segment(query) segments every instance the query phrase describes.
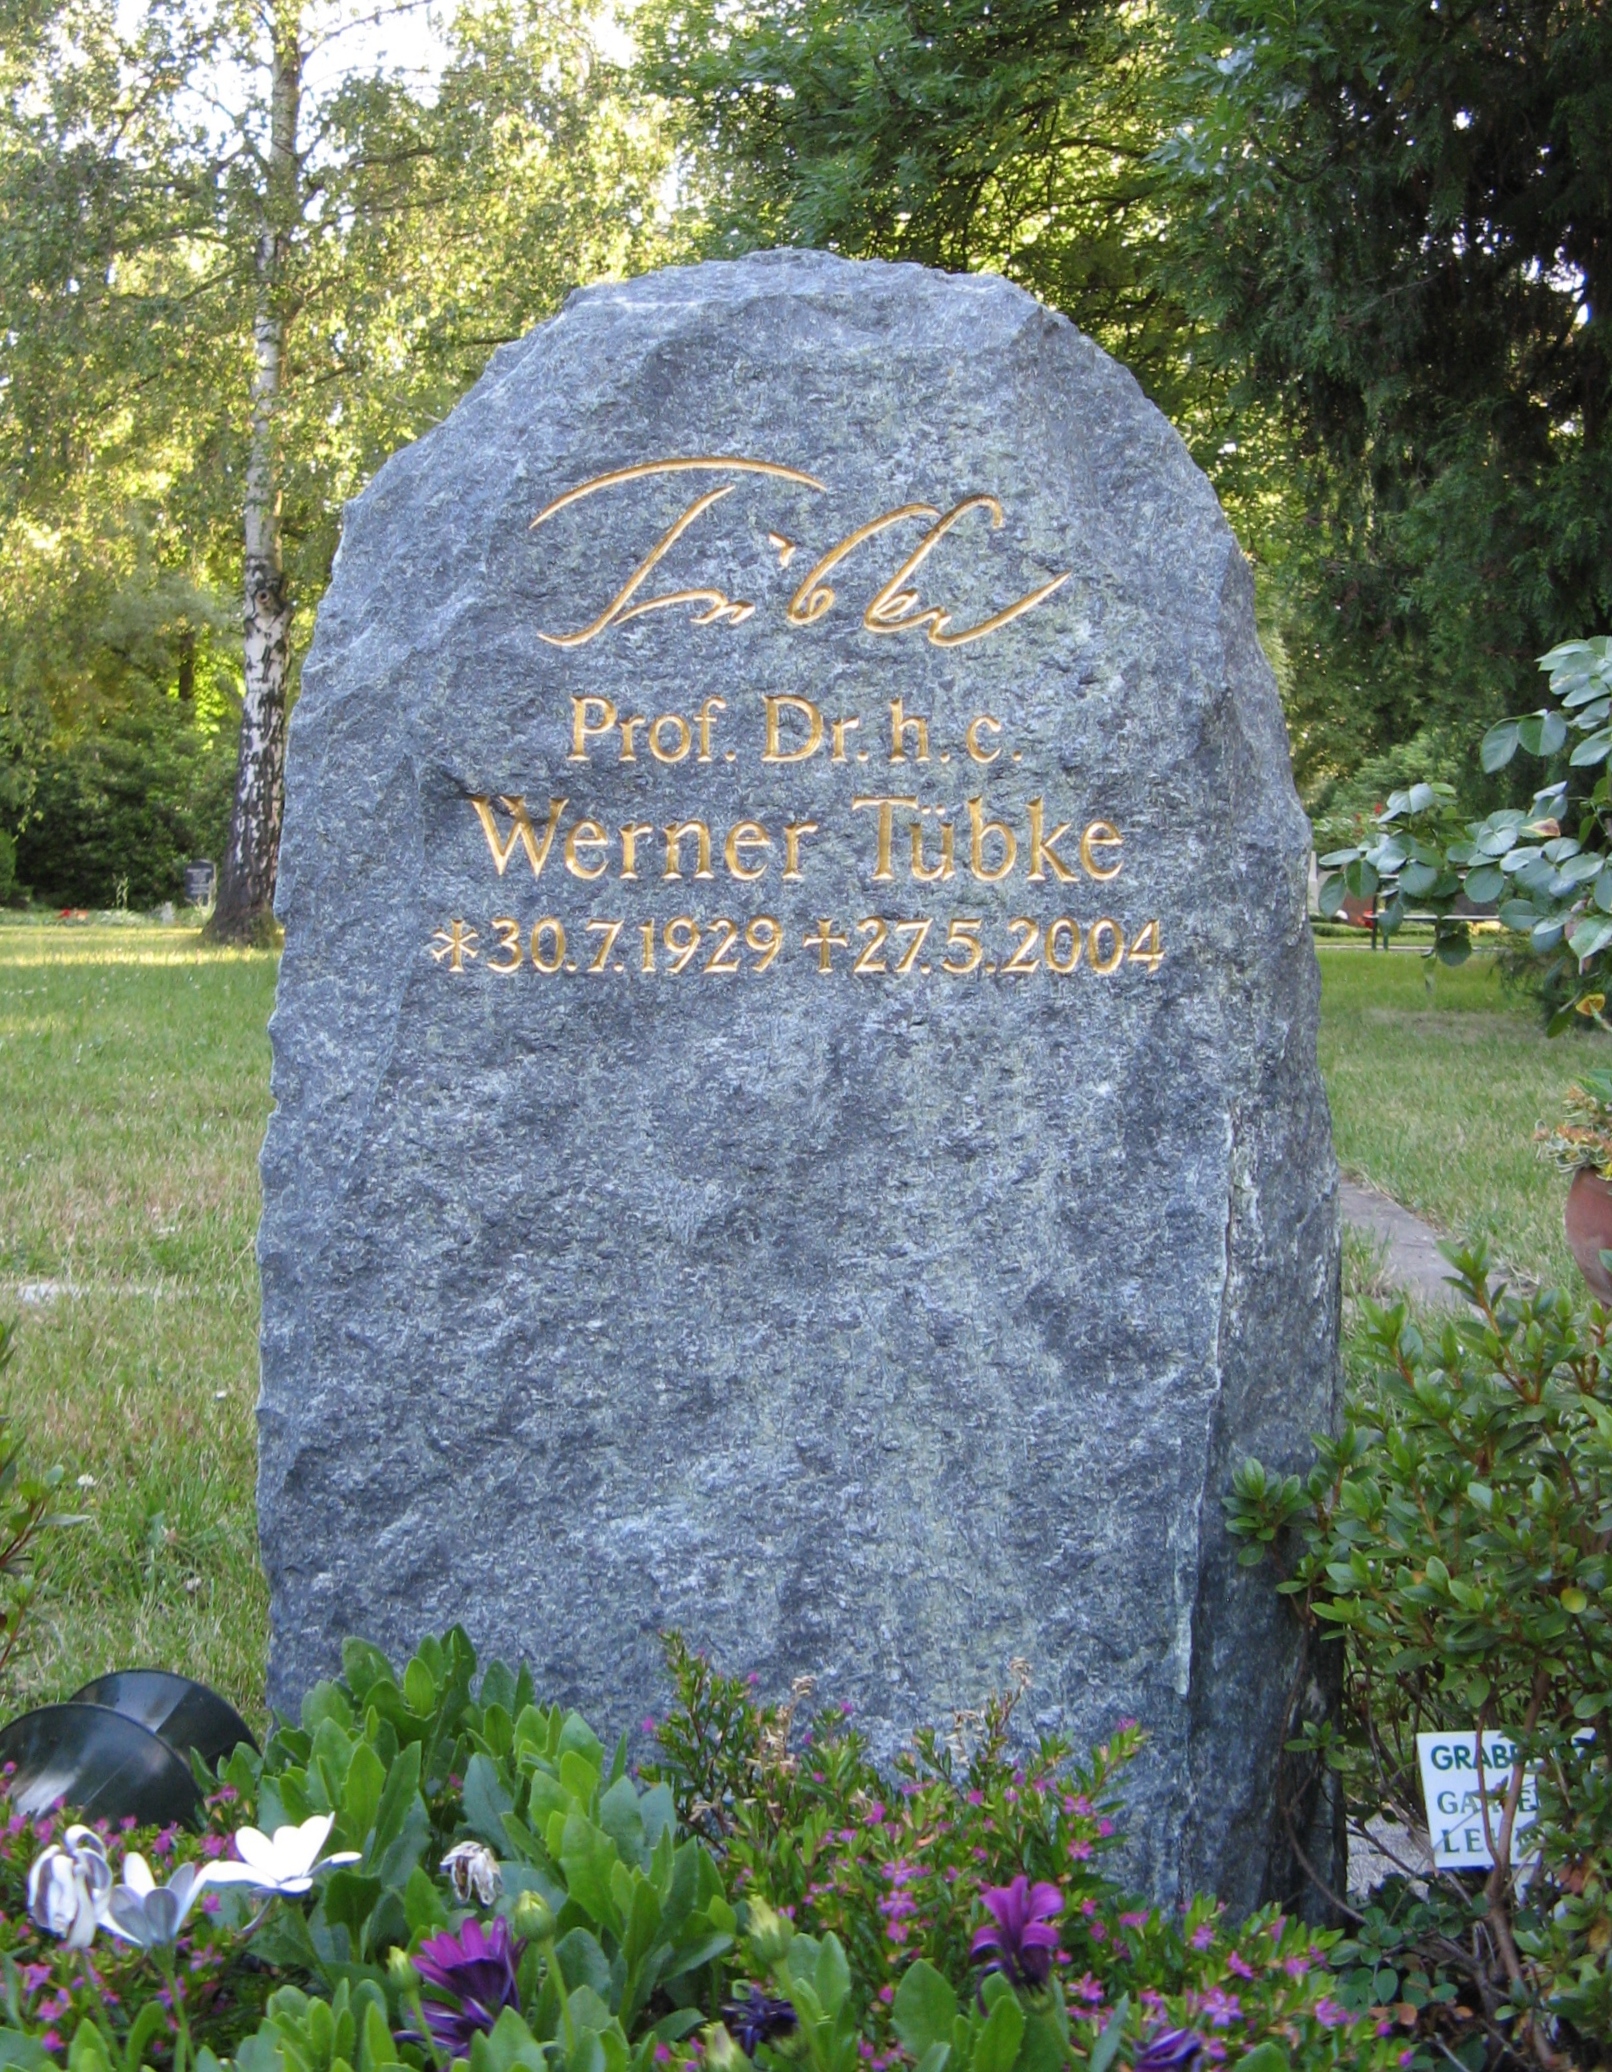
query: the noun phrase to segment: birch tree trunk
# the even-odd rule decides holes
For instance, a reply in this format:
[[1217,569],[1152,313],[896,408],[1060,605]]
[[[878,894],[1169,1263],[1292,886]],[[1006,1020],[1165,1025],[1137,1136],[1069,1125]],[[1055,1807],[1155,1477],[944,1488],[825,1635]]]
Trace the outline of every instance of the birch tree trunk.
[[250,399],[250,441],[244,504],[244,694],[235,795],[217,902],[208,933],[221,943],[263,940],[272,935],[272,909],[282,817],[287,695],[293,611],[282,560],[279,443],[287,316],[286,269],[293,231],[300,212],[299,111],[302,60],[299,0],[280,0],[273,10],[269,149],[264,181],[264,212],[257,246],[253,376]]

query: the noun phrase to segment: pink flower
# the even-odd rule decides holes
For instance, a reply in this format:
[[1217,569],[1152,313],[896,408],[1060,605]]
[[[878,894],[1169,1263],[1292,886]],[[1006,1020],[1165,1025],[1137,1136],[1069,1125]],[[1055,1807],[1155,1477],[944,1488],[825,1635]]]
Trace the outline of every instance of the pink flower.
[[1227,1959],[1227,1967],[1234,1975],[1245,1980],[1252,1980],[1256,1975],[1255,1970],[1237,1952],[1231,1952]]
[[1202,1952],[1212,1947],[1215,1939],[1215,1931],[1212,1923],[1202,1923],[1193,1932],[1190,1938],[1191,1946],[1196,1950]]
[[1240,2002],[1236,1996],[1227,1994],[1217,1987],[1211,1989],[1202,1996],[1200,2005],[1203,2012],[1214,2026],[1225,2027],[1241,2015]]
[[882,2005],[889,2006],[894,2003],[895,1989],[890,1983],[880,1988],[877,1996]]
[[1314,2011],[1316,2018],[1324,2027],[1333,2028],[1347,2025],[1350,2019],[1348,2012],[1329,1998],[1323,1997],[1317,2001]]
[[966,1803],[975,1806],[981,1806],[984,1802],[984,1794],[977,1790],[971,1790],[966,1795]]
[[1071,1841],[1068,1846],[1068,1853],[1072,1859],[1083,1861],[1089,1859],[1093,1852],[1093,1846],[1091,1842],[1083,1838],[1078,1838]]

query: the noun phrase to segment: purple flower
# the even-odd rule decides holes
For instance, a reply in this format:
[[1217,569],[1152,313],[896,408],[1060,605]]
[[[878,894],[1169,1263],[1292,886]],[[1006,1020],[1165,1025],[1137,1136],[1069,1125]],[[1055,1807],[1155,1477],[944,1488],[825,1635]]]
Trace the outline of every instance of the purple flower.
[[484,1929],[476,1918],[468,1918],[457,1935],[446,1932],[423,1943],[412,1961],[426,1988],[422,1993],[422,2007],[433,2041],[452,2058],[468,2057],[473,2035],[491,2032],[504,2007],[519,2007],[515,1970],[525,1944],[512,1943],[508,1921],[498,1916]]
[[748,2057],[754,2058],[760,2045],[795,2030],[798,2022],[796,2011],[789,2000],[768,1997],[752,1985],[745,2000],[724,2004],[720,2010],[722,2020]]
[[1050,1922],[1064,1907],[1060,1888],[1044,1881],[1032,1887],[1022,1873],[1006,1887],[987,1888],[980,1896],[993,1921],[976,1931],[970,1951],[976,1961],[984,1960],[986,1972],[1002,1972],[1014,1986],[1045,1986],[1059,1941],[1058,1931]]
[[1174,2029],[1155,2033],[1135,2061],[1134,2072],[1187,2072],[1204,2048],[1202,2041],[1192,2030]]

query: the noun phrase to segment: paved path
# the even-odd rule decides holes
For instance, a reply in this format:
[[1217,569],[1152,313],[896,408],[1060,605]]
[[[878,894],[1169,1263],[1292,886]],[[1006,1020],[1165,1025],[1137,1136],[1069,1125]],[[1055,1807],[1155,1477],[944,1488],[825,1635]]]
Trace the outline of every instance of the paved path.
[[1439,1238],[1432,1228],[1387,1195],[1345,1178],[1340,1183],[1344,1222],[1387,1244],[1386,1272],[1389,1279],[1417,1302],[1459,1307],[1460,1297],[1447,1282],[1451,1269],[1438,1249]]

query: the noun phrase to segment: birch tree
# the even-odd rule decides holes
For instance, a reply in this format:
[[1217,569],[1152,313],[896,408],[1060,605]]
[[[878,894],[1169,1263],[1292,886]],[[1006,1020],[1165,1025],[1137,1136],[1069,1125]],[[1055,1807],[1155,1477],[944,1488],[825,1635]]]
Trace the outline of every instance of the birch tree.
[[[262,940],[271,932],[288,707],[345,502],[389,452],[443,415],[500,340],[521,335],[579,281],[646,262],[663,238],[654,200],[667,160],[655,123],[597,52],[573,0],[466,0],[437,40],[435,74],[424,82],[375,57],[377,34],[416,11],[401,0],[155,0],[133,34],[121,36],[111,0],[39,0],[31,28],[0,60],[0,558],[35,571],[31,591],[0,575],[0,641],[37,677],[73,617],[94,620],[122,583],[204,600],[235,588],[241,637],[231,650],[241,713],[237,786],[211,933],[220,941]],[[171,642],[177,685],[194,676],[197,629],[217,652],[207,608],[177,614]],[[73,694],[54,678],[44,687],[62,723]]]

